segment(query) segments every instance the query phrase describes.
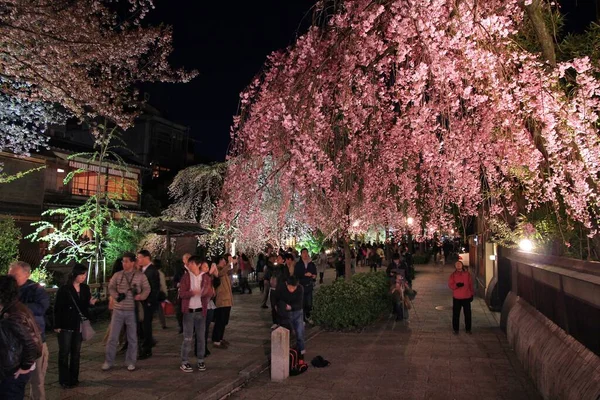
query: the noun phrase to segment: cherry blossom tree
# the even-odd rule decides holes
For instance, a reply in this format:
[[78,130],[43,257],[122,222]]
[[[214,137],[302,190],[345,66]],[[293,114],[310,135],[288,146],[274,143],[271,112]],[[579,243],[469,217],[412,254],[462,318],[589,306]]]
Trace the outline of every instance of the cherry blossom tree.
[[[141,27],[141,21],[153,5],[151,0],[108,1],[86,0],[40,0],[36,1],[2,0],[0,5],[0,101],[7,110],[21,110],[16,118],[23,118],[28,129],[17,123],[17,127],[6,125],[6,114],[1,116],[2,148],[19,152],[32,147],[23,148],[24,143],[43,144],[38,137],[40,125],[48,120],[49,104],[58,104],[74,116],[91,121],[99,117],[108,118],[124,130],[131,126],[139,108],[139,101],[134,85],[139,82],[167,81],[176,82],[189,80],[195,74],[172,70],[166,60],[171,51],[171,29],[167,27]],[[7,115],[13,122],[15,116]]]
[[[516,215],[520,208],[531,210],[548,203],[565,210],[568,216],[583,223],[594,234],[597,228],[600,143],[598,128],[600,85],[594,75],[599,70],[585,57],[559,62],[549,57],[552,49],[543,46],[543,56],[523,50],[513,38],[524,22],[538,11],[528,9],[539,5],[540,1],[494,0],[483,2],[473,0],[360,0],[335,3],[335,12],[322,18],[324,26],[313,26],[288,49],[270,55],[263,71],[241,95],[241,113],[233,119],[231,159],[225,185],[234,182],[246,190],[223,193],[222,221],[231,220],[232,214],[251,215],[261,200],[261,187],[275,183],[282,190],[281,215],[294,208],[303,223],[329,231],[338,228],[347,240],[352,233],[378,226],[412,230],[418,236],[452,225],[452,209],[465,216],[476,215],[483,204],[491,216],[506,212]],[[543,41],[543,28],[535,24],[536,33]],[[413,218],[414,224],[407,226],[407,217]],[[322,10],[330,3],[320,2]],[[264,183],[265,169],[270,171]]]

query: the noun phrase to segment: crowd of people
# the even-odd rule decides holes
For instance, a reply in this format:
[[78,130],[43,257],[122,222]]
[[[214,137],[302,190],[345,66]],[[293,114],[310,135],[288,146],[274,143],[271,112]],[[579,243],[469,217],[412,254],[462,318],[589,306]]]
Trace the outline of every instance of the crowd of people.
[[[304,336],[305,324],[312,324],[311,316],[314,288],[317,283],[322,284],[326,268],[344,263],[344,251],[327,252],[323,249],[311,258],[308,250],[304,248],[298,253],[293,249],[275,251],[268,247],[266,253],[259,255],[254,269],[245,253],[227,254],[210,259],[186,253],[182,258],[183,268],[173,275],[173,285],[176,292],[176,314],[182,339],[180,355],[180,370],[187,373],[195,371],[191,363],[192,350],[196,360],[196,370],[207,370],[205,359],[211,353],[208,347],[210,327],[213,323],[211,347],[224,350],[230,347],[225,335],[233,304],[234,276],[240,277],[239,292],[250,292],[249,277],[255,275],[262,294],[261,309],[271,308],[272,329],[282,326],[289,329],[295,339],[295,347],[302,361],[306,350]],[[9,275],[0,277],[0,338],[6,346],[0,346],[0,392],[3,399],[23,399],[27,382],[31,384],[30,395],[31,400],[45,399],[44,381],[48,364],[45,317],[50,304],[49,296],[43,287],[30,279],[31,268],[27,263],[19,261],[10,264]],[[167,297],[166,280],[158,259],[153,261],[148,251],[140,250],[137,254],[126,252],[117,262],[107,287],[111,319],[105,338],[105,360],[100,369],[107,371],[114,367],[118,353],[125,353],[125,369],[135,372],[137,360],[152,357],[152,349],[156,344],[152,331],[154,315],[158,313],[163,329],[167,326],[160,305]],[[75,263],[65,284],[57,290],[54,308],[54,324],[58,345],[58,369],[60,386],[67,389],[78,385],[82,341],[86,338],[86,323],[90,318],[90,309],[99,299],[86,283],[88,267]],[[354,262],[375,270],[382,267],[384,260],[389,263],[385,271],[389,278],[394,311],[397,320],[407,320],[411,302],[417,292],[411,289],[414,272],[411,255],[407,246],[361,245],[351,252]],[[464,311],[466,332],[471,334],[471,304],[474,294],[472,277],[460,261],[455,261],[455,269],[447,283],[453,294],[452,331],[458,335],[460,311]],[[17,343],[21,353],[17,356],[10,352],[10,343]],[[338,271],[336,278],[344,277]]]

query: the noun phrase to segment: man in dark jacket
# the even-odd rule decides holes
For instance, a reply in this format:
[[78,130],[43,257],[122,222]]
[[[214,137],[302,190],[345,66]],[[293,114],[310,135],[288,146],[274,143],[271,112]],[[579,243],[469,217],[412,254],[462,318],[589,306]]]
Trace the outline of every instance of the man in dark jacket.
[[317,276],[317,270],[309,255],[308,249],[304,248],[301,251],[301,260],[295,265],[294,275],[303,288],[304,300],[303,307],[304,317],[304,321],[308,323],[312,308],[313,287]]
[[42,354],[36,361],[36,368],[30,375],[31,390],[30,395],[30,399],[35,400],[45,400],[45,376],[47,371],[49,354],[46,342],[45,329],[45,314],[49,307],[49,297],[44,288],[39,284],[29,279],[31,272],[31,268],[29,264],[22,261],[18,261],[11,264],[9,268],[9,275],[14,277],[19,288],[19,299],[32,313],[41,334],[42,344]]
[[[0,399],[23,399],[25,395],[25,386],[35,365],[36,359],[40,358],[42,351],[42,344],[40,332],[30,310],[18,301],[19,291],[15,278],[5,275],[0,277],[0,329],[3,333],[0,337],[0,347],[3,355],[0,359]],[[20,354],[14,354],[14,349],[19,349]]]
[[152,333],[152,322],[153,316],[159,304],[158,297],[160,290],[160,279],[158,269],[152,264],[150,251],[144,250],[140,250],[137,254],[137,263],[139,268],[146,276],[150,285],[151,290],[147,299],[142,302],[144,313],[144,318],[141,324],[141,328],[140,353],[138,359],[143,360],[152,356],[152,348],[155,344]]

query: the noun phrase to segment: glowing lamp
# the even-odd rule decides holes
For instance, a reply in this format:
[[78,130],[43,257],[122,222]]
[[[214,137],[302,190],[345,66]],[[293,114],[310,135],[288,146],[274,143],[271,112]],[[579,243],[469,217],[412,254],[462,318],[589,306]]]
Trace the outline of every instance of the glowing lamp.
[[412,217],[408,217],[406,220],[406,221],[408,225],[412,225],[414,223],[414,219]]
[[519,248],[523,251],[527,252],[531,252],[533,250],[534,246],[532,241],[528,239],[521,239],[519,243]]

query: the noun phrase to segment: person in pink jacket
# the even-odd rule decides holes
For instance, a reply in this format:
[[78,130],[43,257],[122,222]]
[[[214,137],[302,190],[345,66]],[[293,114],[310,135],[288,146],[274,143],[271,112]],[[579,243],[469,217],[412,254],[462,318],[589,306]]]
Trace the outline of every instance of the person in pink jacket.
[[455,264],[455,271],[450,275],[448,283],[449,288],[453,291],[453,311],[452,322],[454,334],[458,334],[459,330],[459,324],[461,307],[464,311],[466,333],[471,334],[471,302],[473,301],[474,289],[472,278],[470,273],[466,271],[462,262],[458,260]]

